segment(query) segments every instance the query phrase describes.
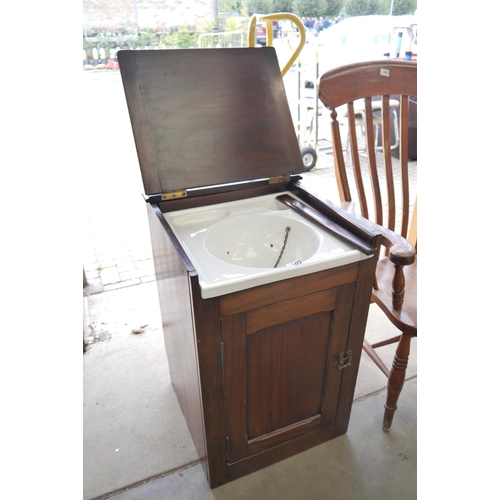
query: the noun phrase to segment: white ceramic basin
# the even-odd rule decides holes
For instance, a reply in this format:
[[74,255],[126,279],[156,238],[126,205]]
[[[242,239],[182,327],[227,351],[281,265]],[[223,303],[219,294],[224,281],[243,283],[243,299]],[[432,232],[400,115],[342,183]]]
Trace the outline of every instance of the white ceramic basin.
[[369,257],[317,225],[305,219],[280,202],[276,201],[277,194],[163,214],[198,272],[202,298],[214,297],[277,281],[307,274],[355,262]]
[[268,268],[283,267],[287,263],[294,262],[299,260],[303,262],[312,257],[319,249],[321,242],[319,235],[311,226],[301,221],[270,215],[237,215],[227,218],[215,224],[208,229],[205,238],[205,247],[211,255],[225,262],[240,266],[256,268]]

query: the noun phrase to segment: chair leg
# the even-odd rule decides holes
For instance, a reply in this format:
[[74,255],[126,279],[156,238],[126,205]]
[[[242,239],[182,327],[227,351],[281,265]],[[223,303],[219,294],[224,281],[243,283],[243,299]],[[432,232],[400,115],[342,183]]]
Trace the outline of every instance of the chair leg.
[[395,412],[397,409],[397,405],[398,399],[403,387],[405,379],[406,371],[408,364],[411,341],[411,336],[403,333],[398,344],[391,371],[388,379],[387,394],[383,423],[383,430],[386,432],[390,430]]

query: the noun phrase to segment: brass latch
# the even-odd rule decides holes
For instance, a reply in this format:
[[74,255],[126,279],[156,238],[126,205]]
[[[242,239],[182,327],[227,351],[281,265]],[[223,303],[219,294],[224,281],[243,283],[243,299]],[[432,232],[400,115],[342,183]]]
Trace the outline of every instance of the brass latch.
[[269,184],[275,184],[287,182],[290,182],[291,176],[289,173],[288,174],[273,176],[269,178]]
[[162,201],[164,201],[181,198],[187,197],[187,190],[185,189],[181,189],[179,190],[174,190],[163,193],[162,193],[161,197]]
[[337,358],[337,367],[340,371],[341,370],[351,365],[352,359],[352,350],[348,350],[350,351],[342,352],[340,353]]

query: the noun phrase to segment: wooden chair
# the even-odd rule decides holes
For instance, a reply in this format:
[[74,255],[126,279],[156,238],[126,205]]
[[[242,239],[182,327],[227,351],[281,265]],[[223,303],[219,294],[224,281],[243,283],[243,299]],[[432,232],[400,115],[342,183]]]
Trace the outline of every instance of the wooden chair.
[[[416,102],[417,88],[417,63],[399,60],[384,60],[354,64],[333,69],[322,75],[319,84],[319,98],[331,112],[331,123],[336,177],[342,208],[357,216],[370,220],[382,234],[382,249],[378,264],[372,295],[372,299],[400,331],[401,335],[372,345],[365,339],[364,350],[389,379],[383,426],[385,432],[390,429],[399,396],[403,387],[409,357],[411,338],[417,336],[416,198],[411,223],[410,218],[411,207],[408,165],[408,144],[409,102]],[[399,160],[393,159],[391,152],[391,122],[390,101],[399,97]],[[364,109],[365,134],[367,167],[361,165],[356,130],[356,117],[360,99]],[[391,370],[382,362],[375,348],[398,342]],[[347,167],[342,148],[341,127],[337,118],[347,120],[348,136],[351,162]],[[374,108],[381,108],[382,148],[375,142]],[[357,194],[358,209],[355,204],[351,193]],[[369,175],[363,175],[363,168],[369,171]],[[401,191],[395,189],[395,184],[400,184]],[[396,163],[400,165],[399,170],[395,170]],[[411,233],[412,244],[408,241]]]

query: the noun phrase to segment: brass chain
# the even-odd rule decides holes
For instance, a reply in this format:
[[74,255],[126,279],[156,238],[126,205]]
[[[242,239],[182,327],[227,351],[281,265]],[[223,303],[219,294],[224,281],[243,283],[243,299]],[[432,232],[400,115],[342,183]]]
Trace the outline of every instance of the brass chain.
[[274,264],[274,268],[278,268],[277,267],[281,259],[284,252],[286,246],[289,233],[291,228],[287,226],[285,229],[286,232],[283,244],[278,258],[275,265]]

